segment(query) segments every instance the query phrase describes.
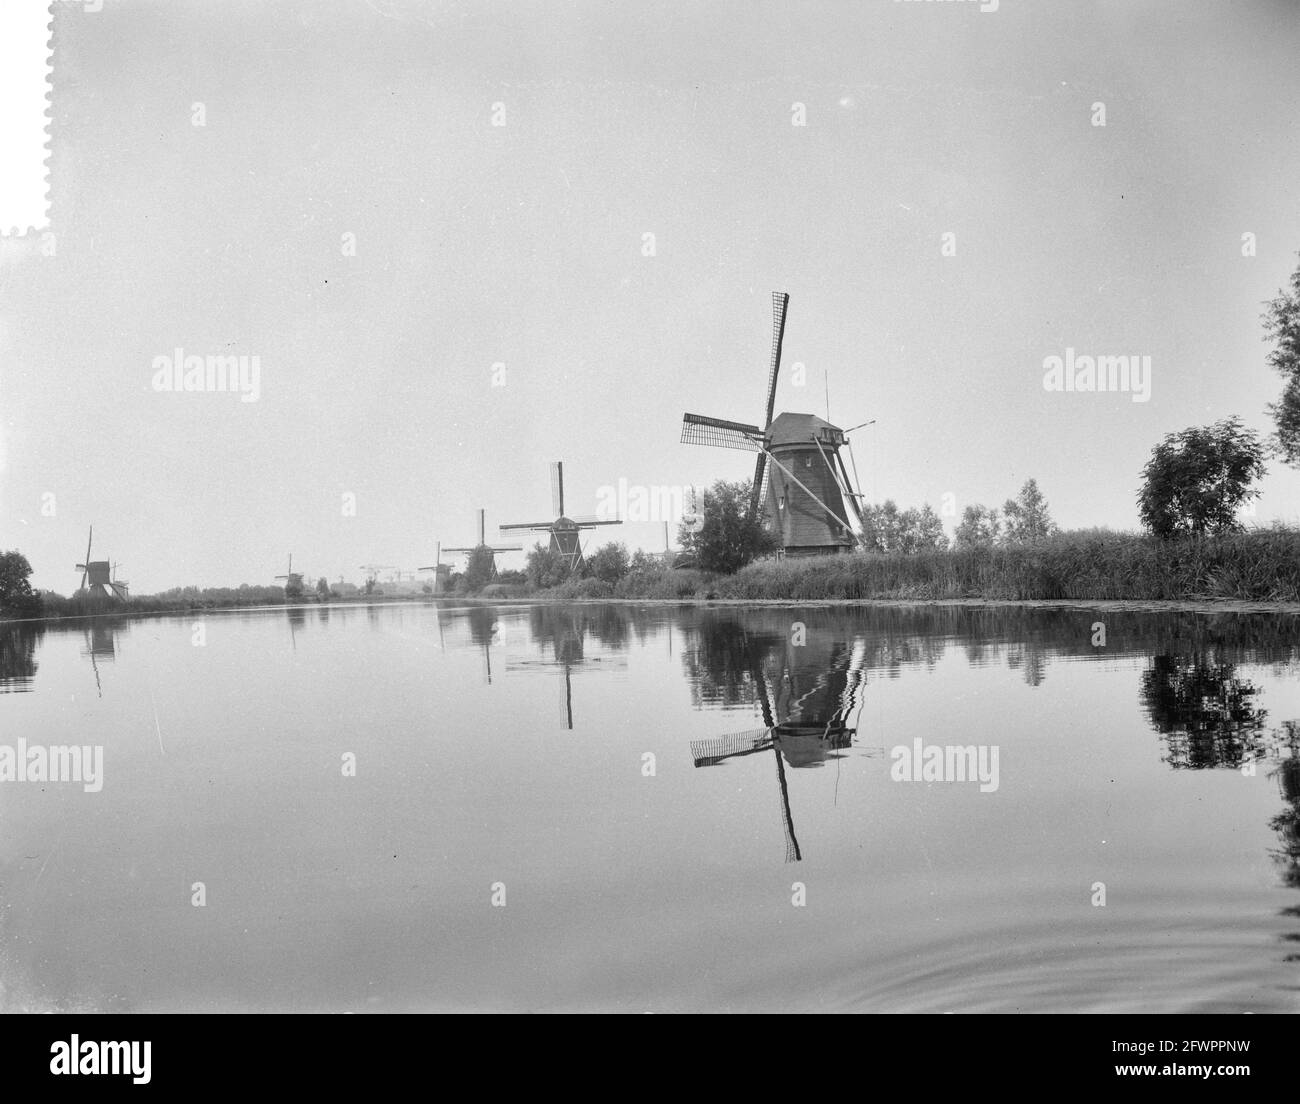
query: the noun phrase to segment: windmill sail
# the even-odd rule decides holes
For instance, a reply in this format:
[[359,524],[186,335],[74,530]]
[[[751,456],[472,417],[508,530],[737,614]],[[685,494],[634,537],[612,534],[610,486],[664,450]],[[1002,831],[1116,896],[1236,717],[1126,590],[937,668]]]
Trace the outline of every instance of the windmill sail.
[[762,453],[763,430],[756,426],[688,413],[683,416],[681,443],[714,446]]
[[556,461],[551,464],[551,484],[553,507],[557,517],[564,517],[564,498],[562,462]]
[[[771,425],[773,418],[776,389],[778,381],[786,314],[789,298],[787,293],[773,293],[773,339],[769,370],[764,423],[765,428]],[[756,516],[765,490],[765,477],[767,473],[767,453],[760,453],[756,460],[755,470],[752,482],[749,514],[751,518]]]

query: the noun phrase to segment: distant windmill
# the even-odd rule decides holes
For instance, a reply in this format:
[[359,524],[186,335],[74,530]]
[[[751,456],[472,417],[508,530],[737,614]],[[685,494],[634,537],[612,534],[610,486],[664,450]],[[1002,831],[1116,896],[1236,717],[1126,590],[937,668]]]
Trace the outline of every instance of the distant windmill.
[[582,561],[581,531],[599,526],[622,524],[621,520],[601,520],[587,516],[576,518],[566,517],[564,510],[563,463],[558,461],[551,464],[551,473],[553,508],[557,516],[553,521],[500,525],[500,530],[523,530],[550,535],[550,548],[564,559],[567,571],[572,572]]
[[[495,552],[523,551],[523,544],[511,544],[497,543],[489,545],[486,541],[485,526],[485,510],[481,508],[477,512],[478,539],[475,547],[451,547],[439,550],[459,554],[465,554],[472,553],[478,547],[487,547],[493,555],[493,574],[495,574]],[[429,570],[427,567],[420,570]]]
[[303,575],[300,573],[292,573],[292,553],[289,554],[287,573],[283,575],[276,575],[275,579],[285,581],[285,587],[286,593],[291,589],[295,588],[301,592],[303,588]]
[[850,551],[858,541],[851,522],[862,528],[861,495],[855,491],[839,449],[850,448],[846,432],[815,415],[785,412],[773,417],[789,295],[773,292],[774,329],[763,425],[759,426],[686,413],[683,418],[681,442],[758,452],[749,505],[749,516],[759,517],[787,555]]
[[366,573],[366,585],[369,590],[373,590],[374,586],[378,579],[378,572],[385,571],[397,570],[393,565],[382,565],[368,564],[366,565],[360,565],[359,569]]
[[434,595],[440,594],[445,591],[450,574],[450,566],[441,564],[441,543],[437,542],[435,550],[435,565],[420,567],[418,572],[434,572],[434,577],[431,588]]
[[75,569],[82,572],[82,579],[80,589],[90,594],[97,594],[107,598],[128,601],[130,596],[125,582],[119,583],[113,579],[110,561],[94,561],[90,559],[93,534],[93,525],[89,531],[87,548],[84,562],[75,565]]

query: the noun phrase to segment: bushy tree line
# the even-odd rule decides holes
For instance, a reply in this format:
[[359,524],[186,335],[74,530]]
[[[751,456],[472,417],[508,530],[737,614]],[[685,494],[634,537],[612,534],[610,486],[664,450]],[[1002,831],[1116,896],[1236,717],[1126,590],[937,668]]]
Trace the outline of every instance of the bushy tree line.
[[909,554],[923,551],[947,548],[948,542],[941,520],[928,503],[918,510],[914,508],[899,511],[893,500],[886,500],[883,504],[866,506],[863,510],[863,523],[862,536],[867,550],[889,553]]
[[1000,509],[977,504],[966,506],[961,521],[955,529],[953,544],[955,548],[963,548],[1020,545],[1038,542],[1058,532],[1058,527],[1051,517],[1047,502],[1033,478],[1025,482],[1016,498],[1006,500]]

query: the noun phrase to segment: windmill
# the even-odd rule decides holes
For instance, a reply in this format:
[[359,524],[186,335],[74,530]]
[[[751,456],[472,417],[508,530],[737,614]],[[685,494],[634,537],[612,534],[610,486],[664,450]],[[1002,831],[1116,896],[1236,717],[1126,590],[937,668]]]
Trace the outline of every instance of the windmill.
[[366,573],[365,592],[369,594],[374,592],[379,572],[387,570],[397,570],[393,565],[382,565],[369,564],[365,565],[360,565],[359,569]]
[[292,553],[289,552],[287,573],[283,575],[276,575],[274,579],[286,581],[284,587],[287,597],[291,591],[296,591],[300,596],[303,592],[303,573],[292,573]]
[[601,520],[587,516],[569,519],[564,512],[563,462],[556,461],[551,463],[551,475],[553,508],[557,516],[551,522],[517,523],[501,525],[500,530],[524,530],[539,533],[550,533],[549,549],[563,557],[567,572],[571,573],[582,561],[581,531],[599,526],[623,524],[621,520]]
[[839,450],[847,448],[857,474],[846,432],[815,415],[785,412],[773,417],[789,295],[773,292],[774,329],[766,395],[765,418],[762,426],[685,413],[680,442],[757,452],[748,516],[760,518],[786,555],[833,553],[851,550],[859,540],[850,521],[862,527],[860,500]]
[[93,525],[88,533],[88,542],[84,561],[75,565],[75,570],[82,572],[82,580],[79,590],[92,594],[97,594],[106,598],[128,601],[130,596],[125,582],[120,583],[114,580],[110,560],[94,561],[90,559],[93,534]]
[[788,667],[779,681],[776,710],[784,719],[776,722],[766,680],[756,656],[750,655],[749,671],[757,691],[765,728],[690,742],[694,767],[715,766],[729,759],[773,751],[786,845],[785,862],[802,861],[802,854],[795,832],[786,777],[786,763],[793,768],[815,767],[851,745],[856,731],[855,713],[861,712],[860,691],[864,683],[864,652],[852,643],[831,660],[831,668],[813,675],[806,662],[798,663],[793,672]]
[[437,595],[443,593],[447,587],[451,569],[449,565],[441,565],[441,543],[437,542],[435,553],[435,565],[418,568],[419,572],[434,572],[432,587],[432,594]]
[[[477,511],[478,538],[476,546],[449,548],[444,550],[450,553],[461,554],[468,554],[474,552],[476,547],[487,547],[492,554],[492,575],[496,575],[495,554],[499,552],[518,551],[523,551],[523,544],[487,544],[485,534],[485,510],[481,508]],[[437,570],[437,565],[432,568],[421,568],[422,571]],[[439,565],[442,548],[439,545],[438,556]]]

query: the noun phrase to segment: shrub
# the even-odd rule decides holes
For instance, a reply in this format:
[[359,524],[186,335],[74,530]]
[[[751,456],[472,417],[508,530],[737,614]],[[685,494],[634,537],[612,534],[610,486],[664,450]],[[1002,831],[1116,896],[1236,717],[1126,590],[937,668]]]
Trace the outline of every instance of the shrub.
[[629,572],[630,565],[629,553],[625,545],[617,542],[610,542],[599,548],[586,560],[590,575],[613,586]]
[[33,591],[29,581],[32,570],[30,563],[24,555],[16,550],[0,553],[0,616],[17,618],[38,616],[42,611],[43,602],[41,596]]
[[692,554],[699,567],[707,571],[725,573],[733,572],[774,547],[773,537],[762,526],[761,518],[748,516],[751,481],[729,482],[720,480],[703,492],[700,515],[704,521],[697,532],[683,522],[678,534],[683,550]]

